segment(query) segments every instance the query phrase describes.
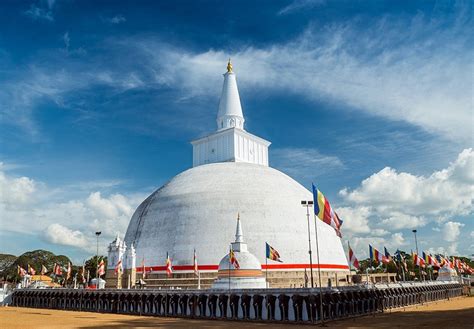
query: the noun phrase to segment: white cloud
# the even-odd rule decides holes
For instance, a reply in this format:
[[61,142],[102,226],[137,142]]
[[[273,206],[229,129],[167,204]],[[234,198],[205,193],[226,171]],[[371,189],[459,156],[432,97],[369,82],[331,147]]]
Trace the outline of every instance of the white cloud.
[[103,18],[104,21],[111,24],[119,24],[125,22],[126,22],[126,18],[122,15],[121,14],[111,17]]
[[[473,169],[474,153],[472,149],[465,149],[459,154],[458,158],[445,169],[435,172],[428,177],[418,176],[403,172],[399,173],[394,169],[387,167],[364,180],[359,187],[353,190],[345,189],[341,190],[340,194],[346,201],[359,205],[372,205],[379,213],[390,215],[394,213],[416,216],[427,215],[467,215],[473,211],[474,189]],[[424,223],[422,218],[403,218],[399,217],[403,227],[415,227]],[[397,217],[386,219],[387,223],[397,225]]]
[[70,41],[69,32],[66,32],[63,36],[64,46],[65,44],[65,49],[68,50],[70,46]]
[[386,219],[382,220],[381,224],[385,227],[390,227],[388,228],[398,230],[403,229],[412,229],[420,227],[426,225],[427,221],[421,217],[412,216],[401,213],[396,213],[390,217]]
[[342,161],[336,156],[325,155],[320,153],[317,149],[307,148],[282,148],[278,149],[272,150],[271,155],[271,166],[277,168],[295,178],[303,180],[310,180],[335,170],[339,170],[344,168]]
[[12,208],[21,207],[30,201],[33,196],[34,198],[34,193],[36,190],[36,183],[31,179],[27,177],[9,177],[2,171],[2,166],[0,166],[0,204],[7,208]]
[[[369,29],[361,28],[357,19],[340,24],[320,26],[312,25],[295,39],[261,48],[241,46],[237,52],[221,49],[198,52],[161,42],[159,36],[137,36],[121,39],[110,39],[103,42],[102,49],[111,64],[96,63],[93,55],[81,62],[58,62],[53,55],[41,59],[42,69],[36,68],[33,62],[25,72],[14,71],[21,77],[17,80],[7,81],[5,90],[0,90],[0,101],[6,104],[1,109],[7,113],[4,118],[31,131],[32,121],[31,111],[42,98],[49,98],[58,103],[68,105],[69,95],[76,95],[79,90],[91,88],[101,84],[125,90],[138,87],[155,88],[164,87],[182,91],[183,97],[206,96],[218,97],[223,71],[228,57],[232,56],[241,89],[249,93],[260,93],[267,90],[300,95],[310,100],[332,102],[356,110],[394,120],[402,120],[460,143],[470,142],[472,134],[472,115],[471,84],[472,49],[465,31],[470,24],[470,10],[460,5],[452,16],[427,18],[420,14],[408,20],[401,17],[387,17],[368,23]],[[289,7],[318,3],[318,1],[295,1]],[[50,67],[44,67],[44,63],[56,63]],[[116,21],[123,21],[118,14]]]
[[444,228],[443,232],[444,236],[444,239],[449,242],[455,242],[458,238],[460,234],[460,228],[464,226],[466,226],[462,223],[449,221],[444,224]]
[[[474,183],[472,175],[474,153],[472,149],[466,149],[459,154],[456,160],[451,163],[444,169],[436,171],[429,176],[419,176],[404,172],[399,173],[393,169],[385,169],[372,175],[366,179],[354,190],[344,189],[339,192],[344,201],[344,205],[336,208],[338,212],[345,221],[343,227],[343,232],[352,243],[364,252],[365,244],[371,243],[375,245],[390,242],[395,247],[407,244],[402,235],[397,231],[409,230],[426,226],[429,228],[420,231],[420,242],[431,250],[452,255],[457,254],[459,250],[466,254],[467,243],[461,237],[462,228],[466,226],[468,235],[471,228],[471,222],[461,222],[473,213]],[[459,221],[447,221],[451,216],[458,216]],[[354,241],[359,241],[357,245]]]
[[[368,207],[358,207],[354,208],[350,207],[338,207],[337,212],[340,217],[344,222],[342,227],[343,233],[347,232],[358,233],[370,233],[369,221],[370,211]],[[379,233],[374,235],[380,235]]]
[[350,239],[351,246],[356,252],[357,258],[362,259],[369,257],[368,248],[369,244],[380,251],[384,253],[384,247],[386,247],[392,255],[398,249],[402,249],[408,245],[404,238],[403,233],[397,232],[386,238],[375,236],[371,236],[373,235],[363,237],[355,236]]
[[141,201],[145,198],[145,194],[128,195],[116,194],[104,195],[99,191],[87,192],[89,188],[103,186],[103,182],[93,183],[95,182],[76,184],[75,192],[79,191],[81,196],[68,197],[68,189],[52,188],[43,183],[34,180],[28,177],[13,177],[2,171],[0,166],[0,217],[3,221],[14,220],[14,225],[3,225],[3,230],[16,233],[37,235],[54,244],[72,246],[90,253],[94,240],[94,231],[102,231],[101,252],[105,252],[105,244],[111,241],[119,231],[123,236],[127,228],[131,215]]
[[62,245],[71,246],[87,250],[93,250],[92,239],[87,239],[83,233],[77,230],[72,230],[60,224],[56,223],[48,226],[44,232],[46,239],[50,242],[55,244]]
[[309,9],[313,7],[325,4],[327,2],[324,0],[293,0],[290,4],[281,9],[278,13],[280,15],[284,15],[288,14],[305,9]]
[[56,0],[51,0],[43,1],[39,0],[36,5],[34,3],[30,5],[30,7],[27,11],[23,12],[28,16],[35,20],[43,20],[50,21],[50,22],[54,21],[53,12],[53,8],[55,4]]
[[474,239],[474,231],[471,231],[470,233],[470,237]]

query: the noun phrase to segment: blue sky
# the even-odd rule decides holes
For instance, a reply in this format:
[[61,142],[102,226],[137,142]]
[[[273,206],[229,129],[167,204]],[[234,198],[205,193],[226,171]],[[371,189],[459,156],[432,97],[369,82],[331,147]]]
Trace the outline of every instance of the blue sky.
[[343,234],[364,258],[368,241],[379,247],[413,249],[411,229],[418,229],[422,248],[436,252],[467,255],[474,253],[473,195],[474,177],[472,78],[472,2],[443,1],[324,1],[320,0],[227,2],[213,1],[132,2],[50,1],[8,1],[0,3],[0,124],[1,252],[18,254],[38,247],[82,259],[93,253],[93,232],[100,228],[104,233],[102,249],[119,230],[122,235],[135,208],[149,193],[192,164],[191,140],[214,130],[219,96],[227,59],[232,57],[248,131],[271,141],[270,163],[308,187],[314,181],[345,220]]

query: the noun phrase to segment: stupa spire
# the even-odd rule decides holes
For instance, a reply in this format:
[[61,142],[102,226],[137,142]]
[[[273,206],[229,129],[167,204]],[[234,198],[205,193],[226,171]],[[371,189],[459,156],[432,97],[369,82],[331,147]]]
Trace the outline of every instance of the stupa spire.
[[240,218],[240,214],[238,214],[237,221],[236,231],[235,238],[235,242],[239,242],[240,243],[244,242],[243,237],[243,233]]
[[230,58],[227,65],[227,71],[224,75],[224,82],[218,110],[217,121],[218,130],[222,130],[235,127],[244,130],[244,119],[235,74],[233,71],[233,67]]

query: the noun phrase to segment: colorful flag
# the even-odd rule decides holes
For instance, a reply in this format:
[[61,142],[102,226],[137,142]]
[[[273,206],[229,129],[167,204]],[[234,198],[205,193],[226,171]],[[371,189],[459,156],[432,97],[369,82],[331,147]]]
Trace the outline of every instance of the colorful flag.
[[194,248],[193,263],[194,274],[197,276],[199,275],[198,264],[196,251]]
[[229,259],[230,263],[234,266],[235,269],[239,269],[240,267],[240,265],[237,259],[236,259],[234,251],[233,251],[231,247],[229,254]]
[[384,256],[383,263],[387,264],[391,262],[392,261],[394,260],[392,258],[386,247],[384,247],[384,251],[385,255]]
[[168,277],[171,277],[173,273],[172,262],[172,261],[169,256],[169,254],[167,251],[166,266],[166,272]]
[[146,270],[144,258],[142,260],[142,265],[141,263],[142,269],[142,279],[145,279],[146,277]]
[[17,265],[17,272],[19,276],[20,274],[20,277],[24,277],[27,273],[28,272],[19,265]]
[[43,265],[42,264],[41,275],[45,275],[47,272],[48,274],[48,272],[47,268]]
[[36,273],[36,272],[33,267],[28,264],[27,263],[28,273],[31,275],[35,275]]
[[328,201],[320,191],[313,184],[312,187],[313,191],[314,207],[315,215],[321,220],[335,229],[337,235],[341,238],[340,228],[343,222],[333,210]]
[[122,261],[120,258],[115,267],[114,273],[116,274],[114,275],[118,275],[122,273]]
[[98,272],[98,277],[100,277],[105,274],[105,263],[103,259],[102,258],[99,264],[97,274]]
[[54,274],[57,276],[62,276],[62,269],[60,265],[55,263],[54,270]]
[[405,272],[409,271],[408,270],[407,264],[405,259],[401,253],[401,251],[397,249],[397,251],[395,253],[397,260],[402,265]]
[[282,260],[280,258],[280,256],[277,250],[272,247],[267,243],[266,244],[266,258],[268,258],[268,259],[280,262],[282,262]]
[[359,269],[359,262],[354,253],[352,249],[349,246],[349,260],[350,264],[356,268],[357,269]]
[[370,258],[371,260],[377,262],[375,263],[379,263],[381,262],[386,263],[386,259],[384,255],[376,249],[369,245],[369,252]]
[[72,267],[70,262],[68,262],[67,274],[66,279],[67,280],[69,280],[70,276],[71,278]]
[[413,253],[413,259],[414,265],[424,268],[425,266],[425,261],[415,253]]
[[85,268],[85,264],[83,264],[82,271],[82,282],[85,283],[86,281]]

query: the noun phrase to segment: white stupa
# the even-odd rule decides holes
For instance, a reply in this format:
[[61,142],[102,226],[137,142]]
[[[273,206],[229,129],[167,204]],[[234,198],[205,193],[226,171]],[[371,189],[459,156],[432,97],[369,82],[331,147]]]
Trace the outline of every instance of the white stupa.
[[[312,193],[287,175],[269,166],[268,149],[270,142],[247,132],[235,76],[230,61],[224,76],[224,82],[217,115],[217,130],[211,134],[193,141],[193,167],[174,177],[143,201],[132,216],[124,239],[127,246],[134,245],[137,260],[145,260],[149,274],[165,274],[165,262],[167,253],[172,257],[174,273],[193,274],[193,256],[196,249],[200,271],[217,273],[222,255],[228,253],[229,237],[233,235],[235,214],[240,213],[245,220],[248,247],[261,264],[265,264],[265,241],[277,249],[284,259],[284,263],[268,263],[268,270],[278,272],[283,276],[292,271],[300,271],[298,277],[304,278],[304,270],[309,268],[308,249],[308,238],[306,209],[301,206],[301,200],[312,200]],[[340,239],[331,227],[318,220],[320,266],[323,271],[350,271]],[[313,220],[311,224],[312,250],[316,251],[314,225]],[[317,269],[317,261],[313,256],[313,266]],[[142,269],[140,265],[136,269],[139,274]]]
[[230,262],[229,253],[220,261],[218,269],[218,276],[213,285],[212,288],[217,289],[243,289],[266,288],[266,281],[261,268],[261,264],[257,258],[251,253],[248,250],[247,244],[244,242],[240,216],[238,216],[235,238],[235,242],[231,243],[231,248],[238,263],[238,268]]

